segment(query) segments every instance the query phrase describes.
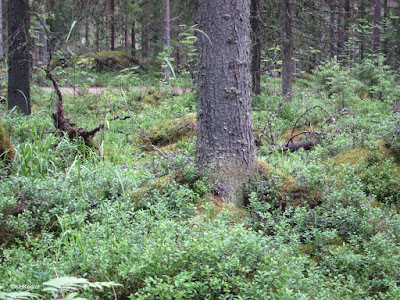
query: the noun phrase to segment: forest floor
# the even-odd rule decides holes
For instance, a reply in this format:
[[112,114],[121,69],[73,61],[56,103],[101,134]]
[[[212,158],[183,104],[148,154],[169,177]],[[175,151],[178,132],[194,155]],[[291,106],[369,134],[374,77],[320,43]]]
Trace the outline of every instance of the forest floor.
[[[120,91],[121,89],[117,87],[90,87],[86,88],[67,86],[62,86],[61,85],[60,90],[64,95],[64,93],[71,94],[78,93],[78,94],[86,91],[91,94],[100,94],[105,91]],[[170,91],[178,95],[180,95],[185,92],[189,92],[193,90],[190,88],[185,88],[177,86],[168,86],[159,88],[163,91]],[[150,88],[147,86],[135,86],[130,88],[135,89],[136,89],[143,92],[145,92]],[[46,91],[54,91],[54,87],[42,87],[40,88]]]
[[[103,82],[104,88],[87,89],[88,82],[81,82],[80,92],[75,95],[72,87],[63,88],[64,110],[71,122],[89,129],[104,123],[104,128],[95,135],[92,149],[79,140],[72,140],[56,130],[52,117],[55,99],[52,89],[32,88],[32,115],[28,117],[7,111],[5,102],[0,103],[0,122],[9,134],[15,151],[12,162],[0,161],[0,297],[17,297],[17,292],[37,293],[47,299],[74,299],[77,293],[86,299],[354,299],[400,299],[400,114],[395,102],[400,96],[400,86],[392,73],[373,64],[354,66],[352,70],[333,61],[311,75],[296,79],[293,101],[281,103],[281,80],[264,76],[261,95],[252,97],[253,127],[260,170],[260,176],[246,186],[246,206],[239,208],[222,203],[214,194],[206,176],[199,176],[194,162],[196,147],[196,93],[190,89],[166,87],[158,81],[143,87],[144,78],[133,77],[121,92],[114,74],[108,74],[117,84]],[[294,141],[316,140],[315,146],[310,150],[285,151],[279,147],[295,134],[299,134]],[[374,75],[382,73],[374,87],[363,81],[368,73]],[[185,86],[191,86],[190,78],[183,78],[186,82]],[[364,71],[369,65],[371,73]],[[364,75],[357,79],[354,74]]]

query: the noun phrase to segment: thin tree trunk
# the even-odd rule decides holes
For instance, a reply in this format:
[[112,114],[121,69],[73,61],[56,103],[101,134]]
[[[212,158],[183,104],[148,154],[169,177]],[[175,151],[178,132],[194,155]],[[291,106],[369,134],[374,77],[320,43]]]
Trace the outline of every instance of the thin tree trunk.
[[198,34],[199,63],[197,128],[196,157],[196,164],[201,172],[209,171],[209,177],[214,187],[214,194],[221,197],[226,202],[242,207],[244,200],[243,184],[248,182],[255,168],[254,141],[252,132],[251,109],[251,91],[249,63],[250,59],[250,26],[249,21],[250,13],[249,8],[250,0],[200,0],[198,9],[199,27],[205,34]]
[[[390,62],[388,40],[386,39],[385,38],[382,42],[382,51],[384,55],[386,58],[386,63],[390,65]],[[388,0],[384,0],[383,5],[384,16],[384,20],[387,20],[389,16],[390,9],[389,5]],[[386,32],[387,30],[387,22],[384,22],[385,26],[384,25],[383,31]]]
[[4,56],[3,41],[3,9],[2,0],[0,0],[0,61],[3,60]]
[[[96,52],[100,52],[101,48],[100,50],[100,23],[98,19],[97,18],[96,25]],[[98,0],[98,4],[100,7],[102,0]]]
[[115,49],[115,2],[114,0],[110,0],[110,18],[111,36],[111,48],[110,46],[111,51],[114,51]]
[[282,32],[282,41],[283,45],[282,50],[283,50],[282,69],[282,97],[288,101],[292,101],[292,85],[293,77],[292,73],[293,67],[293,52],[292,29],[292,13],[291,9],[290,0],[282,0],[283,25]]
[[340,49],[339,53],[340,59],[343,62],[347,61],[346,60],[350,61],[350,56],[345,53],[346,47],[346,45],[348,41],[350,36],[349,31],[350,19],[351,15],[350,8],[350,0],[344,0],[343,6],[344,7],[340,9],[341,13],[340,12],[341,18],[340,16],[341,22],[339,23],[338,21],[338,26],[341,26],[341,29],[339,29],[340,35]]
[[261,92],[261,43],[260,39],[261,29],[260,22],[261,24],[261,0],[251,0],[251,17],[250,22],[251,20],[252,36],[252,56],[251,65],[252,87],[252,92],[258,96]]
[[131,55],[134,56],[136,55],[136,40],[135,25],[135,21],[132,22],[131,35]]
[[[164,12],[163,33],[163,45],[164,53],[167,57],[168,56],[170,44],[170,5],[169,0],[163,0],[164,4]],[[165,83],[170,81],[170,67],[166,66],[163,71],[164,73],[164,79]]]
[[344,35],[344,28],[343,24],[344,16],[343,9],[343,5],[339,4],[338,10],[339,8],[339,10],[337,22],[338,33],[337,34],[337,54],[340,58],[344,50],[344,44],[345,40]]
[[129,46],[128,33],[127,22],[125,22],[124,29],[124,46],[126,50]]
[[145,13],[144,26],[145,44],[146,57],[151,57],[151,48],[150,35],[149,20],[148,16],[149,8],[149,3],[147,0],[145,3],[145,10],[144,8]]
[[89,22],[88,18],[86,18],[85,23],[85,46],[88,47],[89,47],[89,33],[90,29],[89,26]]
[[105,0],[106,12],[106,43],[107,45],[105,46],[109,49],[110,49],[109,45],[110,39],[110,37],[108,33],[108,29],[110,24],[110,13],[109,4],[109,0]]
[[374,54],[378,54],[379,53],[380,45],[380,35],[381,29],[380,31],[381,11],[381,0],[375,0],[374,3],[374,20],[373,39],[373,50]]
[[19,108],[21,112],[27,115],[31,114],[30,89],[31,58],[30,54],[29,17],[29,0],[8,0],[8,62],[9,66],[8,75],[8,109],[10,110],[15,107]]
[[330,57],[332,58],[336,55],[335,44],[335,13],[334,8],[335,10],[334,4],[331,2],[329,2],[330,16],[329,30],[330,38]]

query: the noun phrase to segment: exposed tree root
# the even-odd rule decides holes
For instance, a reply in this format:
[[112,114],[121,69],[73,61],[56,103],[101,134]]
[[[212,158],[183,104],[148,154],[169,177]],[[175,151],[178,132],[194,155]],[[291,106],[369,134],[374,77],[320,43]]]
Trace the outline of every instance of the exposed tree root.
[[55,127],[62,132],[63,136],[65,133],[70,139],[74,139],[80,137],[83,139],[86,146],[91,147],[94,145],[92,140],[95,134],[99,131],[104,128],[104,123],[91,130],[88,130],[73,123],[68,119],[65,116],[63,108],[63,101],[62,94],[59,87],[58,83],[51,72],[50,68],[51,62],[51,53],[49,56],[49,61],[46,69],[45,70],[48,78],[52,81],[53,85],[58,97],[55,107],[54,113],[52,114],[54,122]]

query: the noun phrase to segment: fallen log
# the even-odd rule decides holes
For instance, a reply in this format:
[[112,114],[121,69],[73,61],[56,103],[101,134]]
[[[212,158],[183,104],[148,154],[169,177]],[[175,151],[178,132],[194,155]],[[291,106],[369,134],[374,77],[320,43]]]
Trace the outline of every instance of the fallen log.
[[312,139],[314,140],[310,140],[302,141],[286,143],[283,148],[284,151],[287,151],[294,152],[301,148],[302,148],[306,150],[310,150],[315,146],[321,142],[321,140],[320,140]]

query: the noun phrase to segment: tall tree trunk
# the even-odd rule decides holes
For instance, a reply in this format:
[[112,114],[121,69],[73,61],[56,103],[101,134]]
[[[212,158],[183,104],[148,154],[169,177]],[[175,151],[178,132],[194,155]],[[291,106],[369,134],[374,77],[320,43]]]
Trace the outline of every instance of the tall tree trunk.
[[8,0],[8,62],[9,66],[8,75],[8,109],[10,110],[15,107],[19,108],[21,112],[27,115],[31,114],[30,89],[30,76],[31,68],[30,47],[29,24],[29,0]]
[[282,97],[288,101],[292,101],[292,84],[293,78],[292,74],[293,66],[293,52],[292,29],[292,12],[291,7],[290,0],[282,0],[282,19],[283,23],[282,34],[282,48],[283,52],[282,67]]
[[335,46],[335,8],[334,3],[330,2],[329,1],[330,19],[329,27],[330,43],[330,57],[332,58],[336,55]]
[[350,10],[351,8],[350,4],[350,0],[343,0],[343,4],[339,7],[339,12],[338,25],[339,29],[338,36],[338,55],[341,61],[345,63],[346,59],[350,59],[345,52],[346,47],[346,43],[348,42],[350,34],[349,33],[349,29],[351,14]]
[[136,40],[135,25],[135,21],[132,22],[131,35],[131,55],[134,56],[136,55]]
[[114,0],[110,0],[110,18],[111,36],[111,48],[110,46],[111,51],[114,51],[115,49],[115,2]]
[[[96,52],[100,52],[100,32],[101,34],[100,27],[100,23],[98,19],[97,18],[96,25]],[[102,0],[98,0],[98,4],[100,7]]]
[[199,28],[206,34],[198,34],[199,65],[198,88],[198,105],[197,120],[198,124],[196,150],[196,164],[201,172],[209,172],[209,177],[214,187],[215,194],[222,197],[225,202],[239,206],[243,205],[243,184],[247,182],[254,171],[255,164],[254,145],[251,116],[251,92],[249,62],[250,58],[250,26],[249,21],[250,13],[249,8],[250,0],[200,0],[198,8]]
[[374,3],[374,20],[373,39],[373,50],[374,54],[378,54],[379,53],[380,45],[380,35],[381,29],[380,31],[381,13],[381,0],[375,0]]
[[261,92],[261,43],[260,39],[261,29],[261,0],[251,0],[251,17],[250,22],[251,20],[252,36],[252,56],[251,65],[252,87],[252,92],[258,96]]
[[[163,0],[164,4],[164,11],[163,32],[163,45],[164,53],[167,57],[168,56],[170,44],[170,5],[169,0]],[[166,66],[163,71],[164,73],[164,81],[169,83],[170,79],[170,67]]]
[[124,45],[125,49],[128,49],[129,45],[128,35],[128,31],[127,24],[129,22],[125,22],[124,27]]
[[109,45],[110,39],[110,37],[108,33],[108,29],[110,24],[110,13],[109,0],[105,0],[106,17],[106,31],[105,29],[106,35],[106,45],[108,49],[110,49]]
[[144,27],[145,45],[146,57],[151,57],[151,51],[150,32],[149,21],[148,14],[150,6],[149,1],[145,1],[145,5],[144,12],[145,10]]
[[341,4],[340,3],[338,7],[339,13],[338,11],[337,28],[338,29],[337,36],[337,52],[338,58],[341,58],[342,54],[344,50],[344,43],[345,41],[344,34],[343,19],[344,21],[343,5]]
[[89,42],[89,30],[90,32],[89,24],[89,20],[90,19],[86,18],[85,23],[85,46],[88,47],[89,47],[90,43]]
[[[384,39],[382,42],[382,51],[384,55],[386,58],[386,62],[389,66],[390,65],[389,48],[388,50],[389,46],[388,39]],[[390,8],[388,0],[384,0],[383,4],[384,18],[385,21],[389,18]],[[384,25],[383,31],[386,32],[387,30],[387,22],[384,22],[385,26]]]
[[0,0],[0,61],[3,60],[4,56],[3,39],[3,9],[2,0]]

